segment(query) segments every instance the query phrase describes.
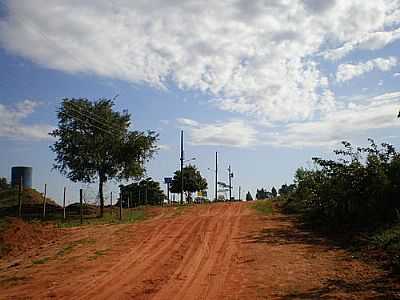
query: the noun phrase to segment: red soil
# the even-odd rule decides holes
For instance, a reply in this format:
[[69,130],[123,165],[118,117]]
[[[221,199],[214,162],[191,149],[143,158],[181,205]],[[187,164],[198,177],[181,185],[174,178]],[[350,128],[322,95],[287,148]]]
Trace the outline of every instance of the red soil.
[[62,235],[56,234],[53,239],[38,247],[34,245],[16,258],[8,257],[0,261],[0,299],[45,299],[49,298],[66,299],[322,299],[398,299],[399,283],[383,271],[351,256],[348,252],[331,245],[326,241],[297,228],[291,218],[283,215],[260,216],[245,203],[220,204],[202,205],[185,210],[183,214],[164,214],[159,217],[139,223],[122,225],[104,225],[60,230]]

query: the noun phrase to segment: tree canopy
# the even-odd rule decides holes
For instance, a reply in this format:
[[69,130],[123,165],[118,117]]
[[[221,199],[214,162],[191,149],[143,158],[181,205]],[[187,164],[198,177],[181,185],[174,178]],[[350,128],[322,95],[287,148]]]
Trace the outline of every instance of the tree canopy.
[[[201,174],[194,165],[189,165],[183,168],[183,189],[186,194],[187,201],[190,201],[190,195],[195,192],[200,191],[206,190],[208,186],[206,179],[201,176]],[[170,191],[174,193],[180,193],[182,188],[181,179],[182,178],[180,169],[174,173],[174,176],[170,187]]]
[[51,147],[56,155],[54,167],[72,181],[90,183],[98,180],[99,185],[100,213],[102,217],[104,205],[103,186],[106,181],[113,179],[119,180],[142,177],[145,172],[145,163],[155,154],[158,136],[154,131],[143,132],[129,130],[131,123],[131,116],[127,111],[119,112],[113,110],[114,102],[110,99],[103,98],[93,102],[85,98],[65,98],[57,112],[58,122],[58,127],[49,134],[57,139]]

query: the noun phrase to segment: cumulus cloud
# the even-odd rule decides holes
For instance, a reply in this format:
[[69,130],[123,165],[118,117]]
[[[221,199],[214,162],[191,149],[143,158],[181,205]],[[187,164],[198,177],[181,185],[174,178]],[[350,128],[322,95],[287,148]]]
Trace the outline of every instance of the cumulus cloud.
[[182,119],[177,119],[179,124],[185,127],[189,130],[190,142],[194,145],[216,145],[232,147],[250,147],[255,145],[257,140],[256,137],[257,133],[256,129],[242,120],[233,120],[225,122],[218,122],[210,124],[200,123],[193,120],[180,118]]
[[388,71],[397,65],[397,59],[394,57],[390,57],[386,59],[384,58],[378,58],[361,63],[357,64],[343,64],[339,65],[336,75],[336,79],[338,82],[342,82],[350,80],[354,78],[362,75],[365,73],[373,71],[375,69],[382,71]]
[[50,139],[48,134],[53,128],[52,126],[43,124],[24,124],[22,121],[34,112],[35,109],[40,103],[36,101],[27,100],[18,103],[13,107],[0,104],[0,137],[4,137],[8,138],[26,140],[43,140]]
[[[284,122],[309,120],[336,107],[336,103],[328,84],[327,76],[321,73],[316,58],[320,52],[335,49],[340,45],[376,49],[397,39],[398,18],[400,9],[398,1],[388,0],[353,0],[320,1],[314,0],[281,0],[267,1],[257,0],[213,1],[113,0],[82,1],[8,0],[9,14],[0,21],[0,41],[8,50],[49,68],[75,73],[93,73],[98,75],[166,89],[171,81],[181,88],[198,90],[211,95],[219,109],[251,115],[269,122]],[[360,40],[356,46],[350,44],[356,40]]]
[[332,146],[344,140],[349,140],[373,129],[394,128],[400,128],[400,123],[396,114],[400,105],[400,91],[393,93],[389,93],[370,98],[361,103],[349,103],[345,106],[316,121],[305,122],[288,124],[282,131],[277,131],[270,134],[268,139],[269,143],[278,146],[296,147],[321,146]]

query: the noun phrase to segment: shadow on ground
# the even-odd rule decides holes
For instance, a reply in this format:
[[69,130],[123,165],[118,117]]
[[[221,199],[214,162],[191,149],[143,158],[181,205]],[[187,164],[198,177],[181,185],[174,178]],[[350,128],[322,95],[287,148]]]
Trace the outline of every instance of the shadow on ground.
[[[383,275],[370,279],[362,279],[363,276],[353,279],[346,279],[333,276],[322,281],[322,287],[314,288],[307,290],[295,290],[287,291],[284,295],[280,294],[280,299],[400,299],[400,289],[398,284],[396,284],[396,279],[387,273]],[[292,216],[279,215],[265,217],[266,225],[264,229],[252,233],[239,238],[242,244],[267,244],[271,246],[297,245],[316,248],[320,251],[339,250],[341,249],[347,251],[349,250],[345,243],[345,237],[336,241],[309,230],[300,223],[297,218]],[[304,256],[308,259],[308,254],[304,252]]]
[[337,249],[340,247],[332,242],[324,238],[319,236],[313,232],[304,229],[301,225],[297,223],[295,218],[286,216],[274,216],[267,219],[271,222],[283,225],[279,227],[270,227],[243,237],[241,239],[243,243],[266,243],[270,245],[284,245],[303,244],[320,246],[329,249]]
[[380,277],[373,280],[362,282],[349,282],[339,279],[328,279],[325,283],[323,287],[306,291],[296,292],[291,292],[281,297],[282,300],[301,299],[340,299],[342,294],[344,299],[369,299],[373,300],[384,299],[400,299],[400,289],[394,288],[391,280],[384,277]]

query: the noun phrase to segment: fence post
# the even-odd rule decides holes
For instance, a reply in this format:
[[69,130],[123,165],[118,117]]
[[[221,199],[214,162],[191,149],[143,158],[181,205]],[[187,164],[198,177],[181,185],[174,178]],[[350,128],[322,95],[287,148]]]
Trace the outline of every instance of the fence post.
[[44,191],[43,207],[43,218],[47,217],[46,216],[46,204],[47,188],[47,184],[45,184]]
[[120,215],[119,216],[121,222],[122,220],[122,197],[120,192]]
[[84,190],[80,189],[80,224],[83,224],[83,191]]
[[111,218],[113,215],[113,204],[112,202],[113,198],[112,200],[113,195],[112,190],[110,194],[110,199],[111,213]]
[[22,191],[22,183],[23,177],[21,176],[19,184],[18,199],[18,216],[21,217],[22,213],[22,201],[21,197]]
[[64,187],[63,200],[63,218],[65,221],[66,217],[66,187]]

